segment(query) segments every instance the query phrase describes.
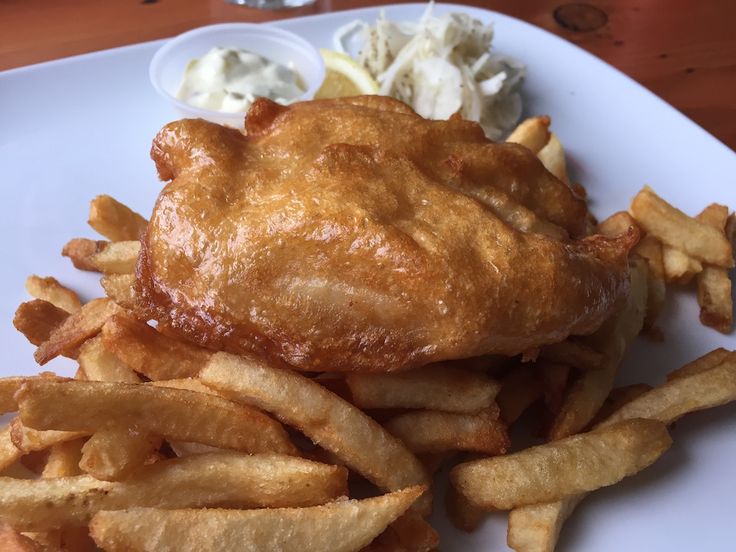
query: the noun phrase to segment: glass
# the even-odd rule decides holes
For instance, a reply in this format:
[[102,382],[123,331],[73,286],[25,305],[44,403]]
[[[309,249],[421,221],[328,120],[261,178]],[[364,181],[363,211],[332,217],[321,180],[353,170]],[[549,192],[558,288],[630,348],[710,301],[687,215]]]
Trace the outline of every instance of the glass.
[[262,9],[271,9],[275,10],[301,7],[313,4],[316,0],[225,0],[227,3]]

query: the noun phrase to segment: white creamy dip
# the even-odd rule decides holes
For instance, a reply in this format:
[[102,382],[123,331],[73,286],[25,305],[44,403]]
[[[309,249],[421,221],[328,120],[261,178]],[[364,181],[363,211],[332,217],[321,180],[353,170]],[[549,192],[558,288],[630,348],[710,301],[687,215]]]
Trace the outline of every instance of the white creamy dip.
[[288,104],[305,92],[299,74],[294,70],[269,60],[257,54],[243,49],[215,47],[202,57],[191,61],[188,65],[176,97],[192,106],[227,113],[246,112],[256,97],[266,97],[279,103]]

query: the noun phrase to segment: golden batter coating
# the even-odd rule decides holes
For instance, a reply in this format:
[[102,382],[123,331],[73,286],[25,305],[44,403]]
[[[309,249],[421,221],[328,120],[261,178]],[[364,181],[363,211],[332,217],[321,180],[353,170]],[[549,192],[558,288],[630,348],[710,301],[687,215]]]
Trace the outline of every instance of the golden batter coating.
[[511,355],[576,334],[590,334],[610,315],[628,291],[627,253],[638,237],[632,232],[619,238],[585,237],[587,207],[567,186],[548,173],[532,153],[519,145],[490,143],[477,124],[463,120],[426,121],[402,103],[388,98],[372,96],[298,103],[285,107],[259,99],[247,115],[246,134],[201,120],[183,120],[166,125],[153,142],[152,155],[162,180],[171,180],[159,195],[144,241],[138,267],[138,285],[148,316],[166,324],[169,329],[203,346],[235,352],[254,352],[305,371],[389,371],[419,366],[436,361],[494,353]]

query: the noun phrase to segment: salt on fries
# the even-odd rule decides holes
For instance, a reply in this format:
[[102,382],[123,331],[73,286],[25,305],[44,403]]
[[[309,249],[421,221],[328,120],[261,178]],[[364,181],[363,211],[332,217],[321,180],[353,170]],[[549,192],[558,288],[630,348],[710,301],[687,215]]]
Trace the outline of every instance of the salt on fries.
[[[572,337],[530,352],[521,359],[482,358],[435,365],[404,373],[305,376],[257,358],[210,351],[179,339],[136,318],[138,303],[134,272],[146,219],[107,195],[92,200],[89,222],[106,240],[76,238],[62,250],[79,269],[101,272],[106,297],[83,304],[76,293],[52,278],[31,276],[25,286],[34,299],[18,307],[13,324],[37,347],[36,358],[41,365],[60,355],[78,360],[79,369],[73,381],[47,373],[38,376],[0,379],[0,413],[19,412],[0,434],[0,547],[13,551],[94,549],[87,527],[97,545],[107,550],[318,550],[378,552],[428,552],[439,547],[438,535],[423,517],[431,505],[430,477],[442,464],[459,455],[446,496],[446,509],[453,524],[466,531],[476,530],[489,510],[509,509],[508,544],[519,552],[553,551],[565,520],[587,493],[632,475],[654,462],[671,445],[666,426],[687,413],[736,400],[736,353],[719,348],[669,374],[667,382],[653,389],[643,384],[611,389],[624,352],[642,329],[654,336],[668,286],[694,280],[703,323],[728,332],[733,322],[727,269],[732,266],[734,215],[715,203],[693,218],[683,214],[646,187],[632,202],[631,212],[617,212],[596,227],[610,237],[631,232],[641,238],[631,254],[631,290],[625,306],[590,337]],[[553,175],[570,184],[564,151],[546,116],[524,121],[509,139],[531,149]],[[508,427],[535,404],[547,426],[549,442],[509,455]],[[508,224],[564,239],[564,230],[521,208]],[[349,468],[387,493],[362,500],[345,500]],[[318,445],[314,449],[287,433],[283,422]],[[584,198],[582,185],[571,185]],[[502,212],[504,198],[495,198]]]

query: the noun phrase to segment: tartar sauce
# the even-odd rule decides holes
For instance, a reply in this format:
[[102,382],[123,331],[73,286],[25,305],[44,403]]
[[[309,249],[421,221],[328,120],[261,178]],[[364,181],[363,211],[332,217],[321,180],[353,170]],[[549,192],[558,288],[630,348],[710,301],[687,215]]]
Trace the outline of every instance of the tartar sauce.
[[246,50],[235,48],[214,47],[202,57],[191,61],[187,67],[180,87],[177,93],[177,98],[193,106],[211,110],[230,113],[245,112],[257,97],[266,97],[282,104],[290,103],[303,94],[304,88],[298,72]]

